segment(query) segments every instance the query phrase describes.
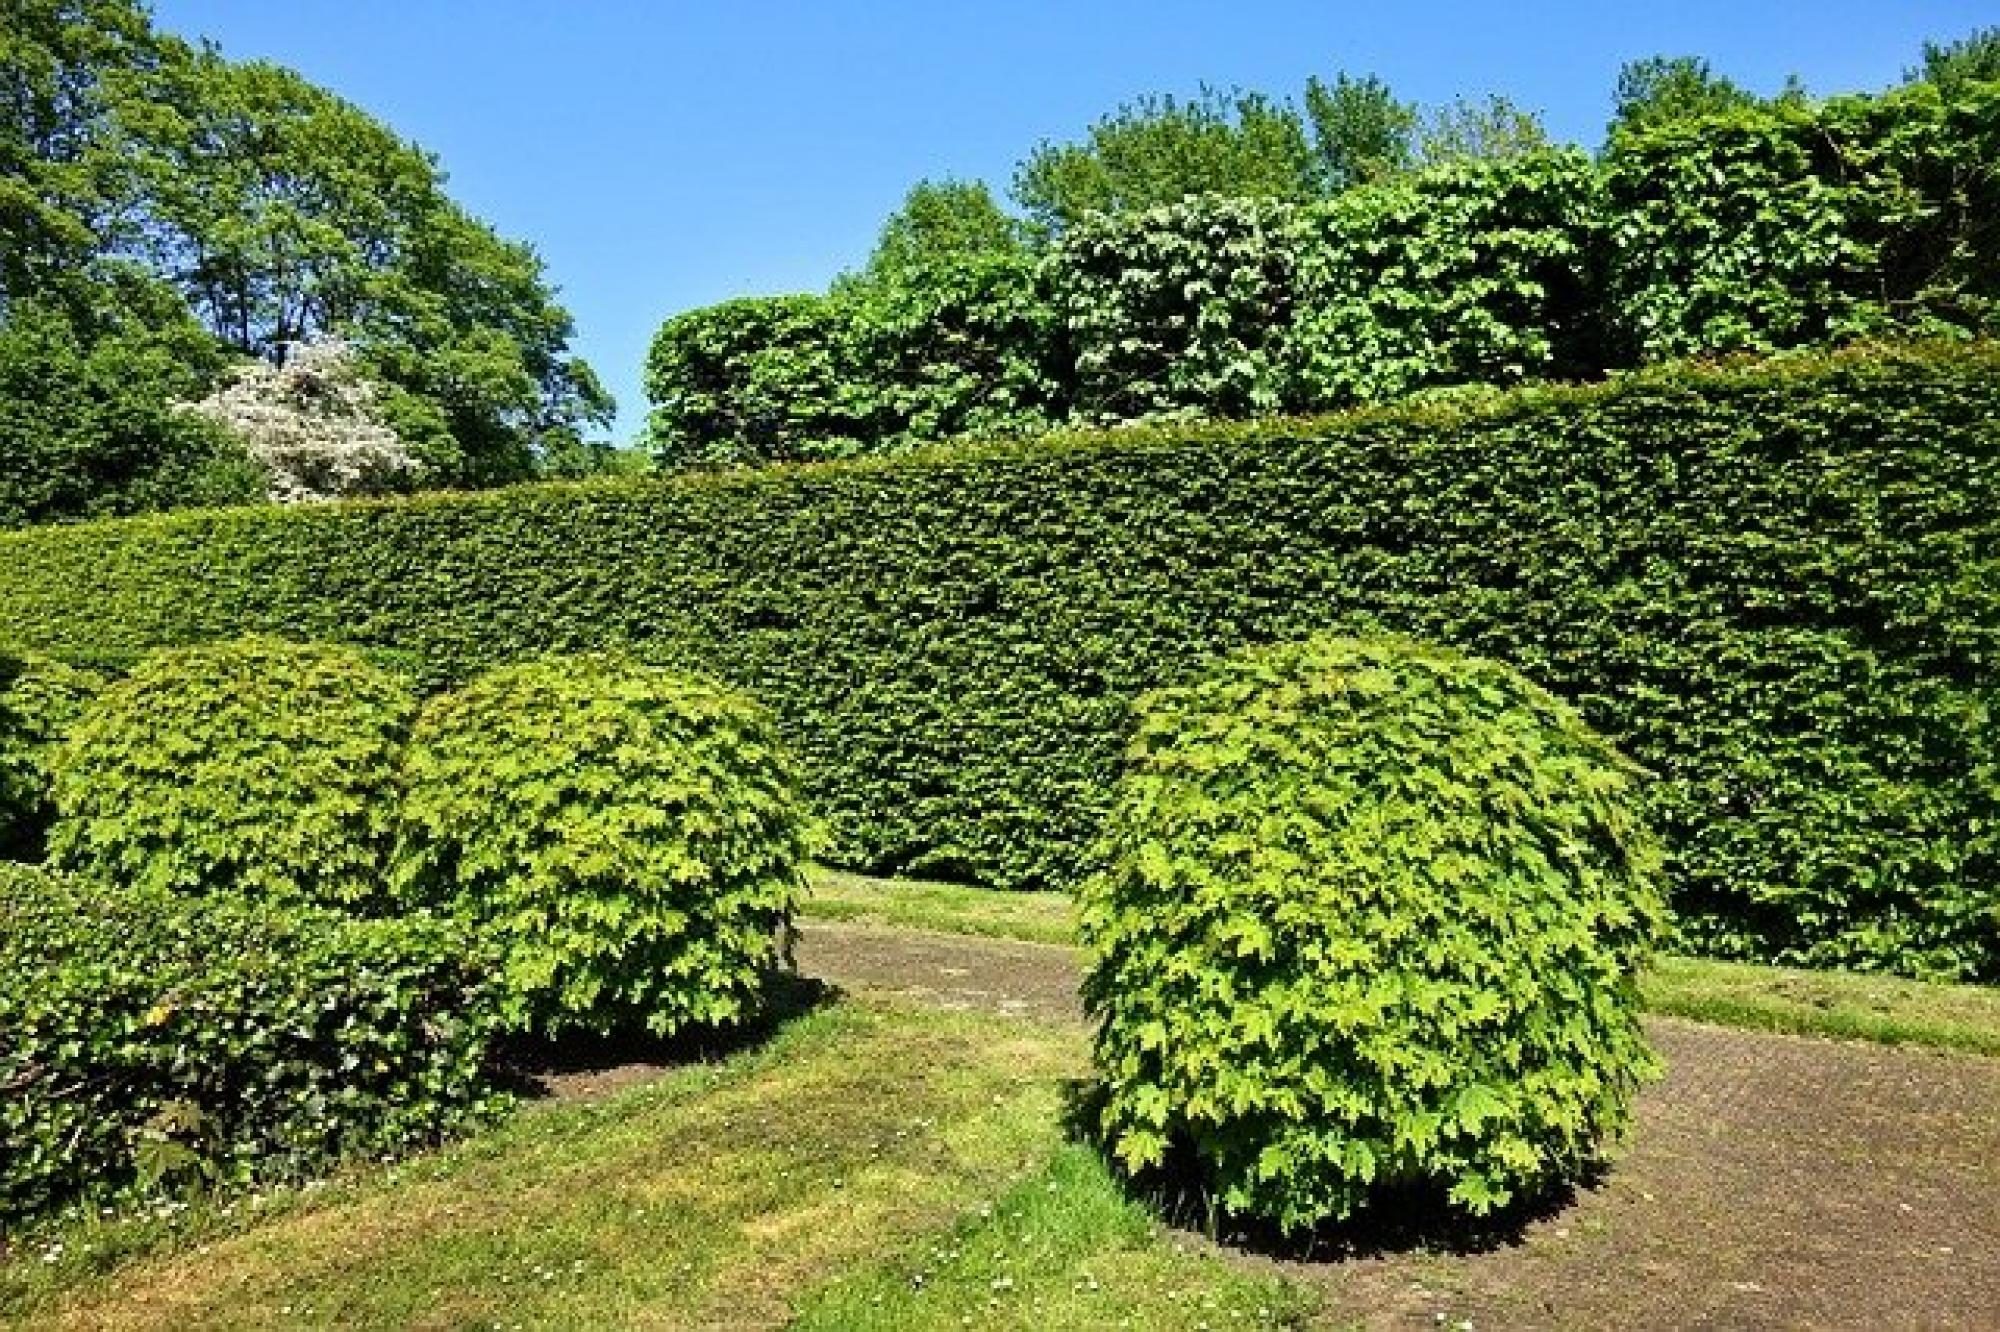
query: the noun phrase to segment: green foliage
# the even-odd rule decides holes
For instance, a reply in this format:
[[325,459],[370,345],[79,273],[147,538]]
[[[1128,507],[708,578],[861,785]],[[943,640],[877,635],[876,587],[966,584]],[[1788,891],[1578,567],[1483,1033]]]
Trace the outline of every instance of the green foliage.
[[80,716],[86,703],[104,687],[101,675],[36,654],[17,655],[0,648],[0,860],[39,861],[53,810],[50,800],[50,755]]
[[59,519],[245,501],[262,495],[261,476],[239,445],[207,422],[172,409],[171,401],[198,391],[222,359],[166,292],[132,283],[114,308],[107,292],[94,310],[72,313],[63,302],[36,299],[14,302],[0,319],[0,528]]
[[424,1146],[473,1122],[501,1104],[485,1078],[488,1046],[494,1032],[478,951],[456,927],[429,920],[361,921],[314,909],[108,888],[21,866],[0,866],[0,1087],[0,1229],[77,1201],[93,1204],[190,1188],[299,1178],[340,1159]]
[[159,49],[142,6],[134,0],[9,0],[0,35],[0,310],[10,301],[65,285],[96,251],[95,227],[109,210],[116,177],[97,149],[107,127],[112,80],[146,74],[158,65]]
[[1185,678],[1202,660],[1259,641],[1382,628],[1506,660],[1570,701],[1598,731],[1661,777],[1650,796],[1670,853],[1683,944],[1723,955],[2000,980],[2000,732],[1990,720],[1999,680],[2000,349],[1977,343],[1801,355],[1764,364],[1654,368],[1592,387],[1464,396],[1322,419],[1172,427],[834,465],[229,514],[172,515],[0,535],[0,620],[24,646],[79,661],[256,630],[399,649],[431,687],[547,651],[620,645],[724,678],[773,708],[830,834],[833,863],[1012,886],[1069,884],[1104,811],[1134,696]]
[[1758,104],[1756,96],[1726,77],[1715,73],[1707,60],[1691,56],[1668,57],[1657,56],[1625,63],[1618,72],[1610,134],[1752,108]]
[[223,894],[366,910],[382,906],[382,879],[392,836],[399,750],[417,704],[403,682],[350,649],[252,637],[243,641],[163,651],[148,658],[92,701],[53,760],[56,821],[48,840],[52,865],[147,891]]
[[991,253],[905,270],[895,282],[861,292],[853,320],[862,369],[856,387],[867,396],[872,429],[869,451],[897,452],[928,442],[966,438],[997,439],[1042,433],[1063,422],[1066,412],[1061,367],[1069,341],[1033,256],[1021,251]]
[[667,469],[826,459],[903,450],[918,443],[976,435],[992,439],[1042,432],[1063,419],[1055,353],[1063,343],[1033,260],[1025,252],[968,257],[900,271],[893,282],[853,284],[836,297],[800,296],[746,299],[692,312],[669,321],[656,336],[647,361],[648,394],[654,403],[647,444]]
[[1433,386],[1585,375],[1598,367],[1604,333],[1595,301],[1602,269],[1601,194],[1592,161],[1574,151],[1428,170],[1308,206],[1206,197],[1143,213],[1095,217],[1068,230],[1049,256],[1049,277],[1074,346],[1075,415],[1103,424],[1176,415],[1236,417],[1382,401]]
[[1376,1190],[1431,1185],[1469,1212],[1484,1213],[1576,1175],[1628,1120],[1632,1093],[1654,1062],[1640,1031],[1637,977],[1663,924],[1661,853],[1644,821],[1638,773],[1565,706],[1502,665],[1398,641],[1320,638],[1240,653],[1200,682],[1142,698],[1122,780],[1079,898],[1079,935],[1094,959],[1084,995],[1100,1025],[1095,1052],[1104,1090],[1101,1121],[1111,1153],[1128,1169],[1149,1173],[1188,1153],[1207,1192],[1228,1212],[1296,1231],[1348,1216]]
[[1284,354],[1284,404],[1295,411],[1387,400],[1428,387],[1469,384],[1506,385],[1534,378],[1583,378],[1600,368],[1604,333],[1597,295],[1602,283],[1602,193],[1591,159],[1573,150],[1421,172],[1385,186],[1354,191],[1298,216],[1297,269]]
[[[0,316],[11,322],[24,301],[69,314],[77,346],[63,351],[0,345],[0,524],[255,495],[240,473],[192,481],[175,471],[155,485],[136,484],[195,447],[169,403],[202,397],[227,354],[276,357],[288,343],[334,334],[355,343],[390,391],[389,416],[402,439],[449,485],[497,484],[537,474],[545,458],[572,454],[587,427],[608,421],[612,403],[588,367],[568,353],[572,328],[529,247],[501,239],[448,198],[437,161],[357,108],[279,65],[233,61],[155,31],[136,0],[12,0],[0,47]],[[128,329],[104,330],[76,312],[122,306],[135,269],[154,290]],[[168,357],[193,344],[178,367]]]
[[214,335],[240,352],[269,356],[289,343],[331,334],[349,338],[405,397],[395,423],[418,455],[448,484],[491,484],[531,476],[540,453],[574,442],[586,425],[607,421],[611,403],[586,367],[567,356],[571,318],[557,306],[532,249],[500,238],[446,197],[436,160],[354,106],[282,66],[234,61],[173,45],[174,56],[118,114],[118,131],[142,214],[127,242],[174,281]]
[[646,373],[651,409],[646,441],[663,467],[696,467],[849,456],[863,451],[862,439],[874,432],[865,389],[855,382],[862,373],[852,311],[847,303],[812,295],[737,300],[679,315],[662,326],[649,351]]
[[1521,108],[1503,96],[1489,95],[1483,98],[1459,98],[1431,110],[1419,120],[1414,143],[1414,158],[1420,165],[1430,167],[1502,161],[1552,149],[1553,145],[1537,113]]
[[1244,198],[1305,199],[1314,193],[1315,160],[1302,117],[1294,107],[1261,94],[1204,89],[1198,97],[1148,96],[1126,104],[1091,126],[1082,144],[1041,143],[1017,169],[1013,194],[1035,222],[1050,232],[1060,232],[1094,213],[1119,213],[1175,204],[1190,195],[1213,194]]
[[1098,214],[1070,227],[1050,257],[1051,283],[1062,319],[1075,345],[1075,409],[1081,422],[1110,423],[1176,415],[1246,416],[1278,409],[1284,374],[1277,357],[1292,298],[1295,249],[1289,232],[1296,212],[1282,203],[1207,195],[1141,212]]
[[1610,305],[1631,346],[1646,358],[1737,350],[1771,350],[1900,329],[1932,332],[1994,329],[2000,285],[2000,198],[2000,84],[1969,85],[1947,93],[1921,83],[1878,98],[1847,97],[1816,104],[1789,101],[1615,137],[1605,163],[1613,253]]
[[[1083,213],[1065,223],[1035,272],[1015,253],[960,260],[842,289],[867,299],[733,304],[676,318],[660,334],[649,380],[665,463],[808,459],[900,451],[921,440],[1180,417],[1311,411],[1442,387],[1597,377],[1668,357],[1837,343],[1884,332],[1931,334],[1994,330],[2000,255],[2000,83],[1812,103],[1792,95],[1725,114],[1618,132],[1605,159],[1536,147],[1538,132],[1504,106],[1463,106],[1443,117],[1471,149],[1414,131],[1406,158],[1447,161],[1307,202],[1324,183],[1274,198],[1187,196],[1159,206]],[[1318,88],[1319,104],[1337,96],[1389,116],[1386,88],[1352,83]],[[1327,179],[1351,170],[1322,155],[1313,171]],[[1345,152],[1323,127],[1313,141],[1339,159]],[[1668,68],[1636,82],[1693,75]]]
[[2000,25],[1978,29],[1959,40],[1945,43],[1923,43],[1920,66],[1906,72],[1909,82],[1928,82],[1952,92],[1965,84],[2000,82]]
[[768,718],[747,700],[721,687],[619,657],[546,659],[501,668],[430,704],[414,730],[407,755],[396,883],[405,898],[442,904],[472,921],[500,956],[499,976],[512,1022],[546,1034],[577,1028],[607,1033],[640,1028],[666,1035],[692,1024],[715,1026],[740,1022],[757,1011],[773,971],[785,961],[791,914],[803,887],[808,838],[794,773]]
[[1341,73],[1329,83],[1314,77],[1307,79],[1303,106],[1311,129],[1320,193],[1331,195],[1396,176],[1411,167],[1415,149],[1415,136],[1421,113],[1416,106],[1400,101],[1380,78],[1372,76],[1357,78]]
[[961,262],[1018,256],[1025,250],[1028,238],[1022,222],[1006,213],[984,183],[949,179],[919,181],[907,194],[902,205],[884,224],[873,252],[860,273],[845,274],[834,283],[836,294],[892,288],[907,278]]

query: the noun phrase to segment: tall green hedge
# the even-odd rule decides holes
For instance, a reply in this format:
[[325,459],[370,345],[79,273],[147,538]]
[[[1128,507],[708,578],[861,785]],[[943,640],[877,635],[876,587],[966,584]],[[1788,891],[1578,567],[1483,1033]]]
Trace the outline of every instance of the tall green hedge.
[[0,621],[29,647],[96,658],[254,630],[396,648],[444,685],[500,660],[615,645],[731,680],[774,709],[797,754],[839,862],[1021,885],[1069,883],[1107,804],[1133,697],[1238,646],[1323,630],[1394,631],[1506,661],[1570,700],[1594,728],[1661,777],[1652,797],[1687,941],[1717,953],[2000,979],[2000,732],[1990,718],[2000,674],[2000,347],[1976,343],[1865,350],[1714,368],[1661,368],[1585,389],[1536,389],[1311,420],[1157,429],[795,468],[306,508],[144,518],[0,536]]
[[1745,108],[1617,136],[1601,159],[1570,148],[1437,168],[1311,203],[1198,196],[1167,206],[1076,219],[1038,261],[1012,256],[879,288],[871,304],[811,296],[735,302],[674,317],[661,330],[648,368],[658,450],[668,466],[817,458],[904,451],[916,440],[1021,433],[1049,420],[1079,425],[1328,410],[1441,387],[1591,379],[1668,357],[1836,344],[1862,336],[2000,333],[2000,82]]
[[649,445],[668,468],[707,467],[835,458],[905,450],[921,442],[970,436],[997,438],[1045,432],[1064,418],[1058,370],[1066,343],[1034,263],[1027,255],[971,256],[900,273],[896,281],[830,296],[802,295],[738,299],[677,316],[660,329],[649,352],[645,378],[653,407],[648,426]]
[[1844,97],[1807,105],[1775,104],[1617,136],[1604,160],[1605,215],[1612,237],[1605,302],[1624,337],[1626,353],[1650,359],[1708,352],[1779,349],[1897,329],[1921,333],[2000,330],[2000,83],[1972,84],[1949,91],[1924,82],[1881,97]]

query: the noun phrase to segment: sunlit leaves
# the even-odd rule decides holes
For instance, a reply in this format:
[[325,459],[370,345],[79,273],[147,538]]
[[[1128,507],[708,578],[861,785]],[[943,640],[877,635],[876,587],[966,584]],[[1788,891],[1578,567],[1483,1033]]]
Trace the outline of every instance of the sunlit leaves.
[[16,1221],[80,1200],[109,1203],[192,1183],[229,1184],[298,1179],[340,1160],[425,1146],[480,1119],[504,1101],[489,1081],[488,1053],[496,1032],[481,951],[460,929],[425,918],[370,922],[315,908],[105,886],[0,863],[0,1125],[0,1216]]
[[1095,955],[1085,994],[1101,1024],[1097,1044],[1107,1142],[1127,1168],[1147,1170],[1185,1148],[1220,1205],[1291,1230],[1346,1216],[1382,1185],[1429,1186],[1480,1213],[1567,1176],[1624,1126],[1635,1087],[1654,1067],[1638,1026],[1636,978],[1663,925],[1661,853],[1639,817],[1641,776],[1561,704],[1502,666],[1398,641],[1321,639],[1238,654],[1198,683],[1144,699],[1116,800],[1080,899],[1080,934]]
[[803,881],[808,834],[791,767],[761,709],[726,689],[620,657],[552,658],[501,668],[430,704],[415,728],[407,755],[395,880],[403,894],[471,919],[496,949],[511,1020],[539,1031],[648,1029],[664,1035],[691,1024],[728,1025],[756,1014],[772,972],[785,963],[785,937]]
[[404,682],[347,648],[255,639],[158,653],[95,698],[53,758],[56,822],[49,837],[52,863],[107,882],[186,894],[216,893],[372,910],[385,908],[382,880],[392,833],[400,746],[417,704]]

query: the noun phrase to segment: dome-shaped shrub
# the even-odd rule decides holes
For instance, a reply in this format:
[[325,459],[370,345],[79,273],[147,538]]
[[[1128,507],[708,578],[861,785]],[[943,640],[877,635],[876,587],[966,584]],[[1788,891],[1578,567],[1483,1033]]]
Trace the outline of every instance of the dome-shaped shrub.
[[1661,857],[1639,814],[1636,771],[1556,699],[1501,665],[1402,642],[1319,638],[1233,657],[1205,681],[1144,699],[1125,774],[1082,901],[1082,934],[1095,959],[1085,994],[1101,1025],[1096,1052],[1105,1097],[1102,1124],[1115,1157],[1140,1175],[1170,1162],[1192,1168],[1225,1211],[1294,1231],[1346,1216],[1376,1188],[1440,1189],[1455,1206],[1480,1214],[1573,1174],[1626,1122],[1632,1092],[1654,1066],[1640,1029],[1635,978],[1662,924]]
[[53,809],[50,799],[50,755],[105,683],[99,675],[38,654],[0,651],[0,859],[39,861]]
[[721,687],[619,657],[589,656],[535,661],[502,668],[427,706],[413,734],[406,761],[403,837],[397,863],[398,886],[420,900],[443,903],[479,922],[501,957],[515,1022],[537,1031],[648,1029],[664,1035],[691,1024],[724,1025],[754,1013],[772,972],[784,962],[789,919],[803,886],[808,840],[792,769],[763,710]]
[[53,759],[58,817],[49,837],[52,864],[136,887],[220,893],[366,909],[381,906],[393,837],[399,752],[417,704],[402,682],[350,649],[256,638],[156,653],[91,703]]

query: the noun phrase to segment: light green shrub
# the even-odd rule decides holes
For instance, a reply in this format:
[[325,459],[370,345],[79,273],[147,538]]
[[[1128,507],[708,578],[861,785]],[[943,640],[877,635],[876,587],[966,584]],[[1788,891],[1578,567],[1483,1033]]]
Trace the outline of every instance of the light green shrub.
[[1105,1092],[1101,1123],[1116,1159],[1137,1172],[1155,1171],[1183,1152],[1223,1209],[1295,1231],[1347,1216],[1377,1189],[1436,1187],[1454,1206],[1480,1214],[1578,1173],[1627,1121],[1633,1091],[1654,1066],[1640,1029],[1636,977],[1663,923],[1661,852],[1644,822],[1638,772],[1554,698],[1496,663],[1398,641],[1324,637],[1241,653],[1200,682],[1145,699],[1093,875],[1081,891],[1080,934],[1094,956],[1085,996],[1101,1025],[1095,1050]]
[[808,834],[791,764],[763,710],[719,686],[618,657],[544,659],[500,668],[426,708],[410,743],[396,879],[402,893],[473,919],[503,959],[501,977],[515,1023],[546,1034],[574,1028],[606,1033],[640,1027],[665,1035],[687,1026],[736,1024],[757,1012],[773,973],[786,962],[791,913],[804,884]]
[[89,700],[105,686],[102,676],[34,653],[18,654],[0,649],[0,859],[32,861],[41,859],[53,808],[50,799],[50,757],[55,745],[65,737]]
[[257,638],[167,651],[149,657],[91,702],[54,758],[54,800],[58,815],[49,837],[54,866],[133,888],[311,902],[363,911],[384,909],[384,874],[394,826],[398,754],[417,703],[403,681],[348,648]]

